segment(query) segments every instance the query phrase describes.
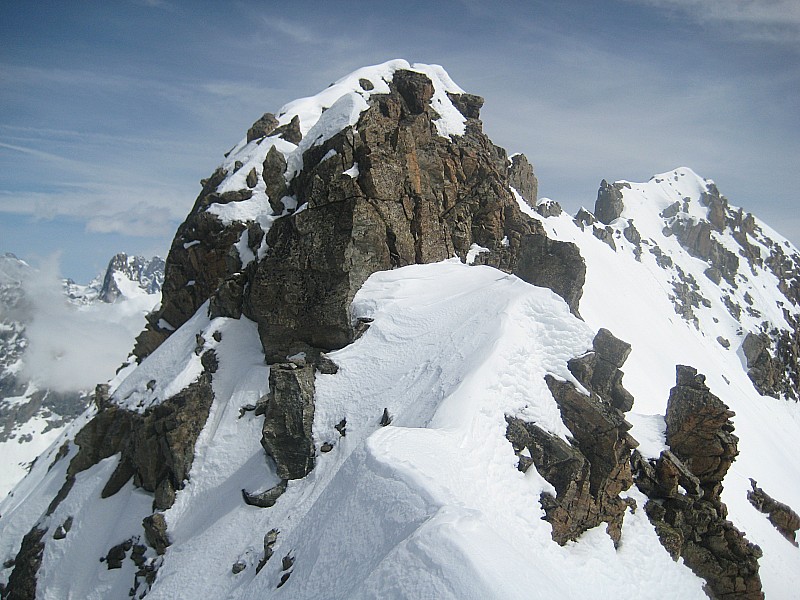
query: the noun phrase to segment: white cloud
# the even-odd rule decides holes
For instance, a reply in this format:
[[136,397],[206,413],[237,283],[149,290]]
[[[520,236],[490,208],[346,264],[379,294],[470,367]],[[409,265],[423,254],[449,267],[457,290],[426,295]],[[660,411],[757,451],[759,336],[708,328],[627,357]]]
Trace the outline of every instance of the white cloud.
[[32,271],[30,278],[23,283],[26,295],[32,303],[32,319],[25,329],[29,343],[23,356],[23,373],[40,385],[59,391],[87,390],[111,378],[130,351],[135,337],[144,325],[144,312],[148,306],[134,303],[107,304],[103,303],[80,307],[69,304],[64,298],[61,287],[57,256],[52,256],[40,265],[38,271]]
[[692,18],[702,22],[721,23],[730,24],[740,37],[749,39],[795,43],[800,42],[800,3],[796,0],[628,0],[637,3],[644,4],[671,11],[675,11],[686,14]]

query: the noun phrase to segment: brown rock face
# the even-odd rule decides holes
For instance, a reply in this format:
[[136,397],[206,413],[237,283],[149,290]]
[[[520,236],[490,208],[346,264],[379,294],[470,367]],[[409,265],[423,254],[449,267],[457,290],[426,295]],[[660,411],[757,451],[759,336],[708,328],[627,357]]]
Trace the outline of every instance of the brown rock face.
[[800,527],[800,517],[792,508],[785,504],[774,499],[762,489],[758,487],[756,480],[750,479],[752,489],[748,492],[747,496],[752,505],[761,512],[767,514],[769,520],[784,537],[794,545],[798,546],[796,538],[796,533]]
[[[570,371],[591,391],[590,397],[580,393],[573,384],[557,380],[548,375],[546,381],[559,407],[563,419],[573,436],[570,444],[531,423],[526,423],[517,418],[507,417],[507,435],[520,459],[519,468],[524,471],[533,464],[541,475],[556,488],[556,497],[543,493],[541,500],[547,519],[553,526],[552,538],[562,545],[603,522],[607,523],[607,531],[615,543],[619,543],[623,518],[628,504],[618,496],[632,485],[630,461],[631,452],[638,444],[627,432],[631,426],[625,420],[622,410],[614,406],[610,391],[617,386],[620,390],[622,374],[613,365],[617,363],[621,366],[630,351],[630,346],[602,329],[595,339],[595,352],[569,362]],[[613,366],[609,369],[590,369],[600,361]],[[523,454],[526,447],[531,458]]]
[[[439,116],[429,107],[434,85],[424,74],[398,70],[391,85],[391,93],[373,96],[355,128],[348,128],[303,155],[303,169],[292,182],[290,191],[306,209],[276,222],[266,236],[270,251],[254,270],[244,304],[246,315],[257,322],[269,361],[283,360],[290,344],[300,341],[325,350],[342,347],[355,338],[348,307],[353,297],[368,276],[377,271],[410,264],[434,262],[456,255],[464,258],[473,242],[492,250],[481,257],[482,262],[513,272],[530,283],[551,287],[577,309],[585,268],[575,246],[549,240],[539,223],[521,214],[510,192],[508,160],[505,151],[489,142],[475,117],[469,117],[465,135],[455,140],[439,136],[434,122]],[[477,97],[450,96],[467,115],[476,115]],[[275,165],[281,171],[273,175],[265,162],[264,179],[281,180],[285,165]],[[355,165],[359,175],[345,174]],[[332,149],[337,155],[323,161]],[[525,172],[522,165],[511,173]]]
[[677,366],[677,384],[671,391],[666,414],[667,441],[673,452],[665,452],[655,461],[646,461],[636,453],[632,460],[637,485],[650,498],[645,509],[663,544],[675,559],[682,556],[686,565],[707,582],[706,592],[713,598],[762,599],[763,595],[758,571],[761,549],[747,541],[743,534],[727,518],[727,509],[720,499],[723,478],[737,454],[737,441],[730,418],[733,414],[724,403],[710,392],[704,377],[691,367]]
[[[274,147],[267,154],[261,174],[275,215],[285,210],[281,198],[292,195],[304,209],[275,221],[267,235],[268,254],[244,271],[234,245],[247,227],[249,248],[256,249],[264,235],[257,223],[223,225],[217,217],[204,211],[209,204],[241,199],[235,194],[252,194],[250,189],[219,195],[215,190],[226,174],[220,169],[207,181],[192,211],[177,233],[169,255],[161,309],[149,317],[148,327],[138,340],[135,353],[141,360],[196,311],[230,277],[242,271],[246,280],[241,286],[243,314],[257,322],[269,361],[284,360],[289,345],[299,341],[324,350],[343,347],[355,338],[348,307],[356,291],[373,272],[410,264],[434,262],[457,255],[464,259],[473,242],[491,251],[480,255],[479,262],[510,272],[533,284],[552,288],[577,312],[586,268],[575,245],[549,240],[539,222],[521,214],[508,186],[513,185],[530,201],[536,202],[536,181],[529,163],[519,154],[511,160],[483,134],[478,118],[483,99],[469,94],[449,94],[451,100],[467,119],[465,135],[453,138],[439,136],[435,122],[440,116],[430,107],[434,84],[422,73],[397,70],[387,94],[373,94],[355,127],[347,128],[303,154],[303,168],[287,185],[286,160]],[[300,142],[298,121],[269,131],[295,143]],[[250,131],[266,132],[273,124],[266,114]],[[226,305],[239,304],[228,294]]]
[[284,480],[303,478],[313,469],[315,462],[315,447],[312,432],[314,413],[315,368],[312,363],[300,367],[289,363],[270,367],[270,388],[264,410],[264,422],[262,430],[262,445],[269,456],[275,460],[278,476]]

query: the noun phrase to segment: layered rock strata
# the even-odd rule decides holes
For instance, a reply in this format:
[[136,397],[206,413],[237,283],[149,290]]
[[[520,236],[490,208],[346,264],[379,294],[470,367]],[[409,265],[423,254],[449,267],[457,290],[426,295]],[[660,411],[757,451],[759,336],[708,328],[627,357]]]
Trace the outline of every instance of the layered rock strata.
[[758,561],[761,556],[760,548],[747,541],[743,533],[727,520],[727,509],[720,497],[723,479],[738,452],[731,418],[735,414],[705,386],[705,378],[691,367],[678,365],[677,370],[677,384],[671,391],[666,414],[666,440],[672,451],[664,451],[657,460],[646,460],[636,452],[632,460],[637,486],[650,498],[645,509],[664,546],[676,560],[681,556],[686,565],[707,582],[706,591],[713,598],[763,599]]
[[593,351],[568,363],[571,372],[591,394],[586,396],[571,383],[558,380],[548,375],[546,381],[559,407],[562,418],[573,437],[567,442],[536,425],[514,417],[507,417],[507,436],[519,458],[519,467],[523,472],[532,466],[556,489],[556,496],[543,492],[541,499],[547,521],[551,523],[553,540],[562,545],[601,523],[607,523],[607,532],[616,544],[620,541],[622,523],[628,504],[619,495],[633,484],[630,463],[631,450],[639,444],[627,433],[631,426],[624,418],[624,411],[631,409],[632,397],[622,386],[622,373],[620,369],[631,350],[630,345],[616,338],[607,330],[601,329],[594,339]]

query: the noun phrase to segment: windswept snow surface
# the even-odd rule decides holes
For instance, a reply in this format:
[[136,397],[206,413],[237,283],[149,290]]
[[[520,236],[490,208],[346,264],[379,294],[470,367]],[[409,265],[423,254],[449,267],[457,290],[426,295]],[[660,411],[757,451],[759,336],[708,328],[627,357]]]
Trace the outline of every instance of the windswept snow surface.
[[[372,275],[353,300],[353,316],[374,319],[366,333],[353,344],[329,355],[340,368],[336,375],[317,374],[314,434],[318,450],[326,442],[334,446],[329,453],[318,452],[316,466],[306,478],[289,482],[287,491],[267,510],[244,505],[239,490],[258,492],[279,482],[259,443],[262,419],[240,408],[256,402],[266,392],[268,379],[256,325],[246,319],[206,319],[204,309],[164,343],[165,363],[179,363],[188,348],[181,340],[182,330],[222,333],[214,348],[220,363],[213,379],[215,401],[200,437],[189,481],[166,514],[171,540],[148,598],[202,597],[319,599],[396,598],[664,598],[664,590],[681,598],[703,598],[702,581],[666,553],[642,509],[626,515],[620,548],[616,549],[602,526],[561,548],[553,542],[539,502],[540,492],[552,489],[533,468],[521,474],[511,445],[505,438],[505,415],[520,415],[563,437],[567,432],[543,375],[572,379],[565,362],[589,349],[595,331],[572,315],[559,296],[489,267],[464,265],[455,259],[436,264],[411,266]],[[149,497],[128,485],[111,499],[99,500],[99,490],[118,459],[112,457],[79,476],[73,492],[48,522],[52,528],[71,514],[76,522],[66,540],[49,540],[44,565],[45,598],[103,598],[129,588],[133,581],[129,558],[122,569],[108,571],[99,560],[113,544],[143,533],[137,524],[149,511]],[[62,477],[68,460],[63,458],[51,472],[39,470],[22,484],[39,503],[23,504],[2,519],[4,554],[9,557]],[[265,534],[273,528],[279,530],[273,556],[257,574]],[[117,392],[149,377],[152,354],[118,386]],[[56,558],[77,550],[83,560],[69,559],[70,571],[56,569]],[[388,427],[378,425],[385,407],[393,418]],[[96,528],[89,537],[78,534],[92,520]],[[347,422],[344,438],[334,427],[344,418]],[[293,557],[291,569],[284,570],[283,557]],[[238,575],[231,572],[235,562],[245,567]],[[645,498],[630,490],[641,508]]]
[[[561,435],[567,432],[543,378],[546,373],[571,380],[565,361],[589,349],[594,331],[572,316],[561,298],[489,267],[471,267],[454,260],[438,264],[413,266],[372,275],[353,301],[354,316],[375,319],[368,331],[354,344],[329,355],[340,366],[337,375],[318,374],[314,434],[318,449],[325,441],[335,445],[330,453],[319,453],[316,467],[304,480],[293,481],[274,507],[260,510],[243,504],[237,491],[267,489],[278,482],[258,443],[260,421],[247,412],[240,420],[238,409],[265,391],[266,367],[227,359],[221,348],[231,336],[224,334],[220,347],[221,366],[215,378],[215,393],[232,398],[214,409],[201,438],[204,455],[197,457],[190,482],[166,515],[174,538],[149,599],[204,596],[254,598],[495,598],[608,597],[627,589],[632,597],[659,597],[658,585],[670,585],[682,598],[702,598],[701,582],[665,553],[641,509],[627,518],[619,551],[601,528],[562,548],[553,543],[539,503],[540,492],[550,486],[531,469],[526,476],[517,470],[514,452],[505,438],[505,414],[522,415]],[[254,569],[263,553],[263,535],[272,528],[280,530],[273,557],[257,575]],[[258,356],[256,328],[251,324],[247,352],[231,349],[231,356]],[[295,558],[289,579],[280,589],[284,556]],[[378,424],[385,407],[393,417],[392,424],[382,429]],[[344,418],[348,421],[344,438],[333,427]],[[240,561],[247,569],[234,576],[230,567]]]
[[[767,598],[793,598],[800,587],[800,550],[788,543],[746,498],[750,477],[775,498],[800,511],[800,465],[796,458],[800,428],[800,408],[797,403],[759,395],[748,378],[740,348],[747,331],[759,331],[759,324],[766,319],[778,327],[787,327],[778,301],[794,314],[799,312],[779,293],[776,276],[755,264],[752,268],[741,258],[736,290],[723,280],[719,286],[703,275],[709,264],[690,255],[673,236],[664,236],[665,221],[658,213],[675,202],[687,199],[689,215],[697,219],[706,219],[708,210],[699,199],[708,182],[689,169],[683,168],[655,176],[646,183],[631,183],[623,191],[623,215],[612,224],[616,251],[593,235],[591,225],[582,230],[567,213],[545,219],[529,209],[529,214],[542,221],[551,237],[576,243],[586,262],[587,271],[579,311],[591,328],[605,327],[632,345],[632,351],[623,368],[625,387],[635,396],[635,404],[627,419],[634,425],[630,433],[641,442],[640,450],[647,456],[657,456],[664,447],[664,416],[670,389],[675,385],[675,364],[691,365],[707,376],[707,386],[737,413],[734,418],[740,453],[725,479],[723,498],[729,509],[729,519],[764,550],[760,572]],[[674,268],[661,268],[650,248],[657,247],[695,279],[702,295],[710,301],[710,307],[695,308],[698,327],[678,316],[672,303]],[[745,307],[744,293],[749,293],[762,316],[756,318],[743,310],[739,322],[726,310],[722,297],[727,294]],[[641,262],[634,259],[633,246],[621,233],[631,220],[643,238]],[[797,251],[781,236],[756,219],[764,234],[785,247],[787,253]],[[712,234],[738,254],[739,247],[728,232]],[[718,335],[730,341],[730,349],[724,349],[717,340]],[[752,237],[747,240],[761,249],[764,257],[767,249]]]

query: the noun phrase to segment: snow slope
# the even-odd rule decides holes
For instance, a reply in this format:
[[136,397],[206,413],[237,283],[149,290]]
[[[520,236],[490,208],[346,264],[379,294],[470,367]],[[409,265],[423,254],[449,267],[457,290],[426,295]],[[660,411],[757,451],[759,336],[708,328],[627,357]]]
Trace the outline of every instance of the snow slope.
[[[414,266],[373,275],[354,299],[354,316],[375,319],[367,332],[352,345],[329,355],[340,366],[337,375],[318,375],[314,429],[317,446],[330,441],[334,450],[320,454],[315,469],[306,478],[292,482],[273,508],[261,509],[243,504],[239,489],[255,491],[273,486],[278,481],[259,444],[260,419],[238,409],[257,400],[265,391],[267,372],[254,323],[227,319],[186,323],[185,328],[223,334],[215,349],[221,362],[214,379],[215,402],[200,439],[190,481],[166,515],[172,538],[148,597],[335,598],[421,597],[454,598],[608,597],[622,589],[636,597],[660,597],[659,586],[668,585],[683,598],[702,597],[700,579],[668,557],[641,509],[627,517],[619,550],[601,528],[562,548],[553,542],[538,497],[549,486],[532,468],[526,476],[516,469],[517,458],[505,436],[505,414],[522,415],[561,435],[566,432],[543,375],[572,380],[565,361],[590,349],[594,331],[572,315],[559,296],[488,267],[463,265],[456,259],[437,264]],[[42,597],[101,597],[132,584],[130,570],[107,571],[97,566],[101,545],[87,546],[71,533],[58,543],[63,556],[97,556],[70,566],[69,576],[55,567],[57,554],[44,555]],[[54,524],[73,514],[76,527],[109,509],[95,487],[114,462],[110,458],[82,476],[87,482],[81,506],[62,504],[51,519]],[[124,523],[108,522],[101,537],[109,547],[135,534],[132,522],[148,513],[130,485],[113,497],[128,514]],[[279,529],[274,557],[256,574],[266,531]],[[175,335],[162,345],[165,361],[191,354]],[[279,589],[286,555],[294,558],[289,580]],[[390,426],[378,426],[384,407],[394,417]],[[343,417],[348,421],[345,438],[333,428]],[[60,473],[48,472],[40,486],[52,485]],[[18,517],[0,520],[2,529],[13,525]],[[230,571],[236,562],[246,566],[238,575]]]
[[[719,286],[703,275],[709,264],[691,255],[674,236],[664,236],[665,221],[658,213],[675,202],[688,199],[689,214],[699,220],[708,216],[699,199],[708,182],[686,168],[658,175],[645,183],[628,183],[632,187],[623,190],[623,216],[612,224],[616,251],[595,236],[590,225],[582,230],[568,214],[544,218],[528,208],[526,212],[541,220],[553,238],[577,243],[588,267],[580,309],[581,315],[592,328],[606,327],[633,347],[624,367],[626,388],[635,396],[635,404],[627,419],[635,426],[630,432],[642,445],[639,450],[656,457],[665,446],[663,417],[670,389],[675,385],[675,364],[685,364],[697,368],[714,394],[720,397],[736,414],[734,420],[740,453],[725,479],[722,499],[729,508],[729,519],[764,550],[760,571],[766,598],[792,598],[800,587],[800,550],[788,543],[746,499],[751,477],[773,497],[797,509],[800,505],[800,465],[796,459],[797,441],[800,437],[800,412],[796,402],[759,395],[747,375],[740,346],[747,331],[757,331],[764,320],[786,329],[782,307],[797,315],[799,311],[778,291],[775,275],[761,267],[742,264],[736,290],[723,280]],[[655,254],[648,249],[656,246],[696,280],[701,293],[711,304],[696,309],[697,326],[678,315],[672,302],[674,269],[660,267]],[[744,294],[749,293],[762,316],[756,318],[744,310],[737,321],[726,308],[722,296],[729,295],[745,307]],[[640,262],[635,258],[634,247],[622,233],[631,220],[649,245],[644,244]],[[764,234],[794,253],[798,252],[781,236],[756,219]],[[717,236],[735,250],[739,247],[730,237],[722,233]],[[727,350],[717,340],[718,335],[731,341]]]

